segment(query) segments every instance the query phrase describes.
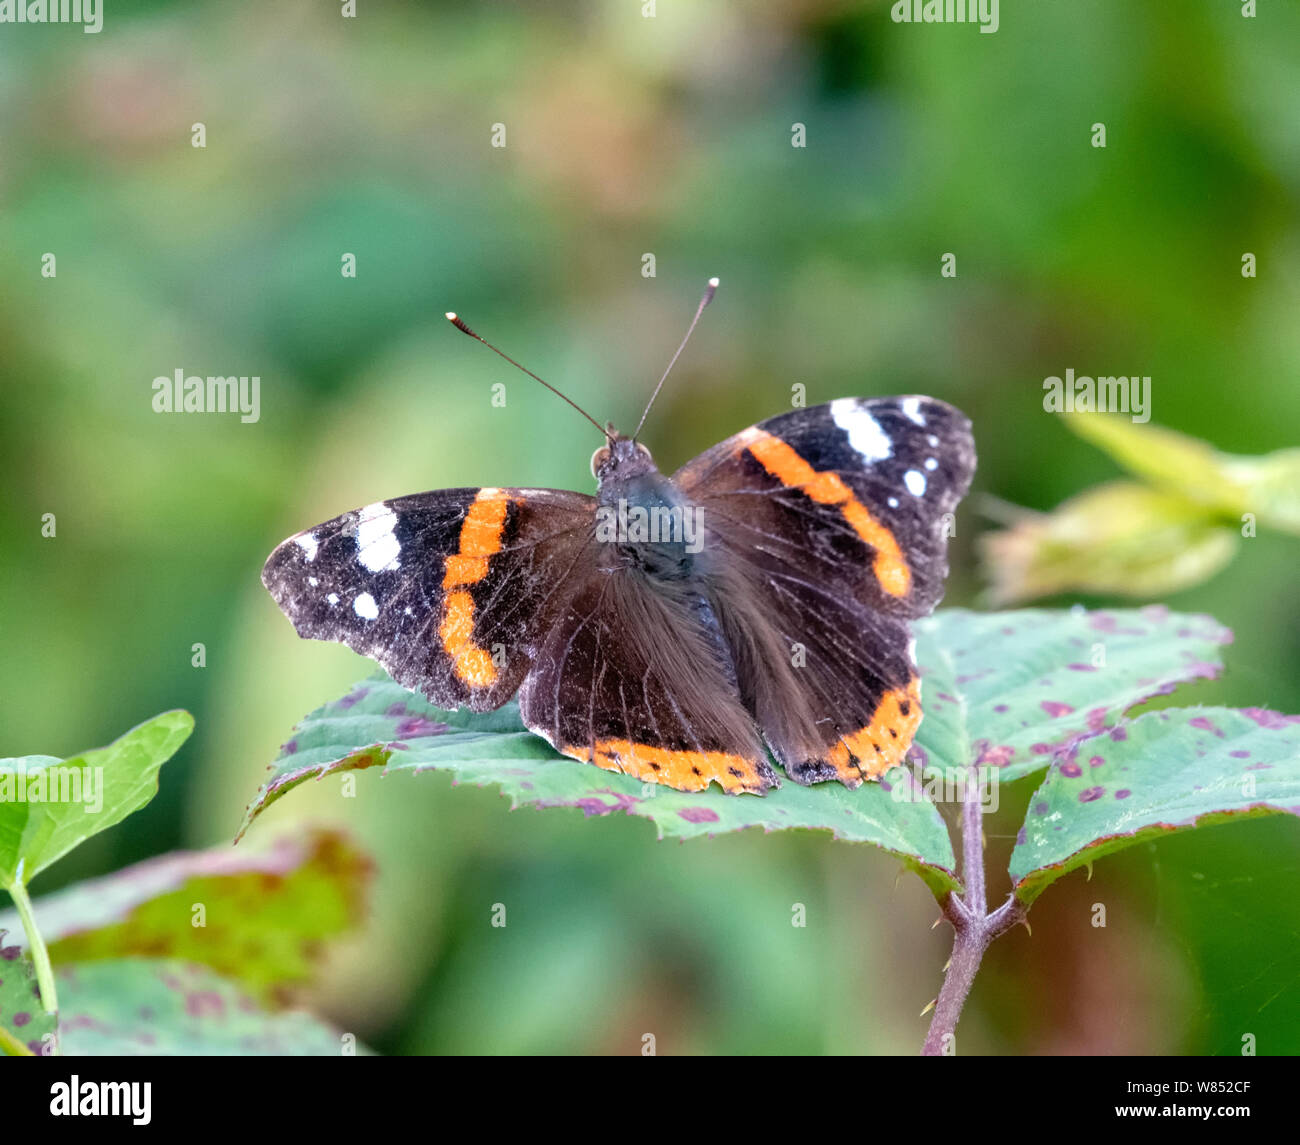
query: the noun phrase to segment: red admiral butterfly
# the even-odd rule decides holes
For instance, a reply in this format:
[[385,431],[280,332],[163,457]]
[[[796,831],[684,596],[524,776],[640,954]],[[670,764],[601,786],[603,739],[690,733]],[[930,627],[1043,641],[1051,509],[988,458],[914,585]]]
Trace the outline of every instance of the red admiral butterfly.
[[[778,415],[727,439],[665,478],[642,443],[609,427],[592,460],[597,495],[543,489],[497,488],[438,490],[371,504],[289,538],[267,559],[262,581],[302,637],[343,642],[443,708],[496,709],[517,693],[523,722],[568,756],[678,789],[762,793],[779,783],[763,743],[791,779],[803,784],[835,779],[852,788],[902,762],[922,716],[907,621],[930,612],[942,595],[949,516],[969,486],[976,458],[968,421],[957,409],[930,397],[840,399]],[[669,368],[680,354],[718,282],[713,279]],[[457,328],[483,342],[452,313]]]

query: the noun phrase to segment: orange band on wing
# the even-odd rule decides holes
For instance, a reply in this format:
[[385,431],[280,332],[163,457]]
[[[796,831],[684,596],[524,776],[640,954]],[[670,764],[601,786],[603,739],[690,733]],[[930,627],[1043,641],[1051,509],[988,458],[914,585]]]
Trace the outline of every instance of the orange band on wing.
[[462,524],[459,537],[459,553],[446,557],[443,587],[449,591],[444,601],[444,614],[439,634],[444,648],[453,661],[455,674],[464,682],[474,688],[488,687],[496,681],[498,671],[489,651],[473,643],[475,606],[472,595],[463,587],[478,583],[487,575],[490,558],[499,552],[510,499],[496,489],[480,489]]
[[559,749],[566,755],[584,762],[594,763],[605,769],[624,773],[646,782],[653,782],[684,791],[702,791],[714,780],[728,793],[750,792],[761,793],[772,785],[760,775],[754,761],[743,756],[719,751],[670,750],[624,740],[607,739],[596,742],[594,754],[589,748],[563,746]]
[[863,541],[875,550],[873,571],[882,588],[892,596],[905,596],[911,585],[911,571],[892,532],[875,518],[835,472],[814,470],[786,441],[760,430],[755,430],[753,438],[746,443],[749,451],[770,474],[788,486],[796,487],[817,503],[838,506],[845,519]]
[[827,757],[843,780],[855,784],[863,779],[877,779],[891,768],[901,763],[912,742],[921,718],[919,680],[914,677],[906,687],[887,692],[878,704],[868,725],[853,733],[844,736],[827,752]]

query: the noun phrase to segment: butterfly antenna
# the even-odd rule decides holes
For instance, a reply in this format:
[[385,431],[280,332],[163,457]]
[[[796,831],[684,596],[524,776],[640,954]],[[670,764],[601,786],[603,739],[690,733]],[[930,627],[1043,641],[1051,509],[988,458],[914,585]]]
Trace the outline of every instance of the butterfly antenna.
[[682,340],[654,390],[644,410],[633,436],[633,441],[638,437],[641,429],[664,383],[690,338],[704,310],[712,300],[719,285],[719,279],[715,277],[710,279],[696,312]]
[[445,316],[458,330],[483,344],[489,349],[560,397],[585,417],[608,439],[609,434],[594,418],[569,397],[481,337],[453,312],[447,312]]

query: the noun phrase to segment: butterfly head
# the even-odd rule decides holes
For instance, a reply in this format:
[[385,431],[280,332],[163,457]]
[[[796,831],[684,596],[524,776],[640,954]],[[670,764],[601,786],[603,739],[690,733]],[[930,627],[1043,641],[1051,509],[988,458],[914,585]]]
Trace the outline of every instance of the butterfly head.
[[591,460],[591,474],[601,483],[611,480],[626,480],[657,471],[651,454],[647,447],[631,438],[620,434],[611,423],[606,428],[607,443],[593,453]]

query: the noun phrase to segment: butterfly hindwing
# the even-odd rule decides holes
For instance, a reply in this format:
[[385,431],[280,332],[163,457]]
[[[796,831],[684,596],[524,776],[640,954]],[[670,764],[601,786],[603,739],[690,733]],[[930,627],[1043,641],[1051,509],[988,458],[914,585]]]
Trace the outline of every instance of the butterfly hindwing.
[[724,791],[761,793],[778,783],[750,717],[741,702],[727,652],[706,601],[690,592],[666,593],[651,585],[635,565],[624,562],[613,545],[594,545],[590,567],[595,570],[575,592],[550,633],[520,693],[520,710],[525,723],[566,755],[680,790],[699,791],[716,781]]
[[777,416],[731,438],[683,467],[674,480],[703,511],[712,547],[717,611],[741,670],[741,691],[776,756],[793,779],[806,783],[836,778],[852,786],[902,761],[920,720],[919,690],[906,620],[930,612],[942,593],[952,512],[969,485],[976,457],[967,419],[935,398],[904,397],[868,400],[846,399]]
[[441,708],[495,709],[511,697],[530,668],[554,610],[562,608],[573,566],[590,538],[595,501],[590,497],[565,491],[484,488],[439,490],[380,502],[352,511],[285,540],[271,555],[263,570],[263,582],[302,637],[341,642],[380,663],[399,684],[419,691]]

